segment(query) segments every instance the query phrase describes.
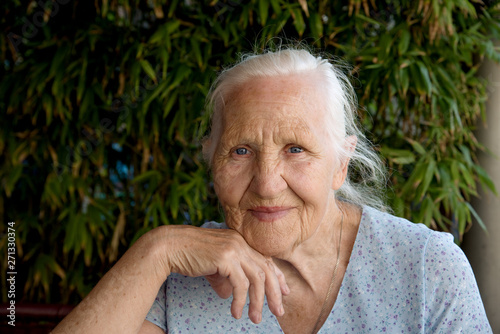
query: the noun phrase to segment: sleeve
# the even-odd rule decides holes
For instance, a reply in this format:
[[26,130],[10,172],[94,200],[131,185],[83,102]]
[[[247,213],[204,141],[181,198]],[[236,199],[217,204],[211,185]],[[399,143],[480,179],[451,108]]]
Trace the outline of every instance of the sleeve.
[[453,237],[449,233],[433,232],[427,242],[424,255],[424,268],[425,300],[424,318],[426,333],[493,333],[488,321],[472,269],[464,253],[453,241]]
[[156,325],[162,329],[167,333],[166,320],[166,288],[167,280],[162,285],[153,304],[146,317],[146,321],[147,320]]

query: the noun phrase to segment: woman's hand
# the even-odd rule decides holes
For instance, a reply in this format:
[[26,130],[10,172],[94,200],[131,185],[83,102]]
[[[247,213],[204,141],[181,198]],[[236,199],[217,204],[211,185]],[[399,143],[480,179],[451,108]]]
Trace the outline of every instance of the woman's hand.
[[250,247],[239,233],[233,230],[200,228],[185,226],[168,226],[168,244],[166,261],[170,272],[174,272],[191,277],[204,276],[210,283],[212,287],[221,298],[227,298],[233,295],[231,310],[232,315],[238,319],[242,316],[242,311],[245,305],[247,292],[250,298],[249,317],[255,323],[259,323],[262,318],[262,311],[264,300],[266,294],[270,311],[277,316],[283,316],[282,295],[287,295],[289,291],[284,275],[271,259],[262,255]]

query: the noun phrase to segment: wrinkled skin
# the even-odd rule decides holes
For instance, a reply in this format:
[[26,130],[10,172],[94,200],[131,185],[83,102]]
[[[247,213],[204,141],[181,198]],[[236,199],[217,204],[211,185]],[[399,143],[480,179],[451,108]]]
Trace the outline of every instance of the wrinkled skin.
[[284,77],[255,79],[230,95],[223,113],[222,133],[213,157],[213,171],[215,188],[226,215],[226,223],[241,234],[251,247],[266,255],[282,258],[291,257],[295,249],[314,234],[320,223],[335,216],[331,206],[334,191],[341,186],[344,176],[337,166],[329,132],[325,125],[325,108],[322,97],[323,92],[314,81],[314,77]]
[[[240,318],[248,294],[250,299],[249,318],[256,323],[261,322],[264,296],[268,299],[270,311],[277,316],[285,332],[310,333],[318,318],[332,275],[332,259],[336,258],[342,212],[347,212],[341,249],[345,249],[339,270],[339,278],[334,287],[332,296],[338,291],[356,233],[359,220],[345,204],[339,205],[335,199],[335,191],[343,184],[347,169],[348,159],[339,159],[332,148],[332,140],[328,132],[322,87],[318,79],[311,76],[297,76],[255,79],[236,89],[225,99],[226,105],[222,115],[221,133],[215,133],[206,144],[213,153],[212,164],[215,188],[225,213],[229,230],[215,230],[184,226],[163,226],[146,233],[124,255],[74,311],[61,322],[52,333],[93,333],[97,332],[136,333],[162,333],[162,330],[144,319],[161,285],[170,273],[174,272],[189,276],[205,276],[219,296],[226,298],[233,296],[231,311],[234,318]],[[355,139],[348,137],[343,145],[349,150],[355,147]],[[332,297],[327,305],[330,309],[334,302]]]
[[[345,178],[348,161],[342,161],[336,157],[326,119],[323,92],[314,77],[289,77],[256,79],[237,88],[225,99],[226,105],[222,115],[221,134],[215,134],[211,144],[216,146],[213,151],[212,164],[215,188],[225,213],[227,225],[241,235],[249,246],[263,255],[271,257],[291,275],[296,275],[310,286],[314,285],[311,278],[318,275],[313,266],[306,265],[318,254],[332,254],[330,245],[338,243],[332,238],[338,235],[331,222],[339,222],[339,209],[335,201],[334,191],[340,188]],[[250,294],[251,305],[250,316],[261,308],[264,290],[260,289],[260,294]],[[235,286],[227,280],[220,279],[215,289],[229,290]],[[348,138],[345,144],[348,150],[355,147],[355,138]]]

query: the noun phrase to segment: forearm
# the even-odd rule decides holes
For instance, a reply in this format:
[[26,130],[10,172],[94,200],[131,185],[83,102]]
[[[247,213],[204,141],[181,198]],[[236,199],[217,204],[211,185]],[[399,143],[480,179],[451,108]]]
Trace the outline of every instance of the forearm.
[[156,296],[161,285],[169,274],[168,266],[160,261],[162,249],[161,234],[167,230],[165,228],[140,238],[123,256],[117,263],[99,282],[87,297],[51,332],[55,334],[62,333],[137,333],[141,326]]

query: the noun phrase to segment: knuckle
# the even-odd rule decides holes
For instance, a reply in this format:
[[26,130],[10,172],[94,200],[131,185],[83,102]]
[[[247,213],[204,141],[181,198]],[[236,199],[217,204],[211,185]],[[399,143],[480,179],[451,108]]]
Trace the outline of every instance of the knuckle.
[[277,270],[276,272],[275,270],[276,277],[277,275],[278,280],[281,280],[285,278],[284,274],[279,270]]
[[273,261],[271,260],[273,259],[267,258],[266,257],[265,261],[267,265],[270,269],[274,271],[275,270],[275,266]]
[[266,274],[263,270],[259,270],[256,275],[257,280],[261,282],[264,282],[266,278]]
[[250,280],[249,282],[248,278],[244,278],[241,283],[243,288],[245,289],[249,289],[250,285]]
[[228,261],[235,259],[235,258],[237,254],[236,248],[229,244],[224,245],[224,246],[220,255],[223,260]]

